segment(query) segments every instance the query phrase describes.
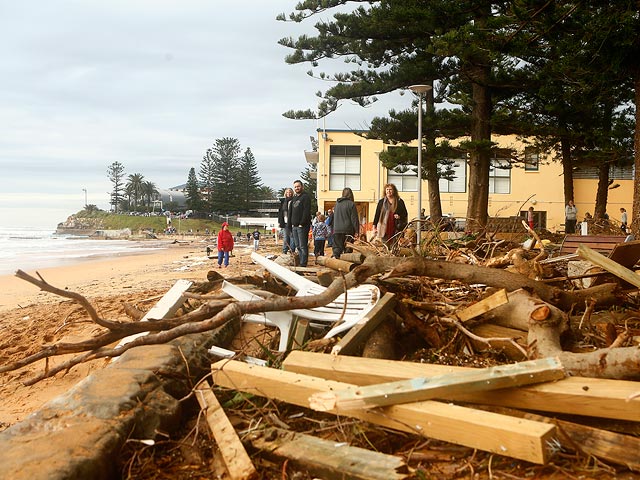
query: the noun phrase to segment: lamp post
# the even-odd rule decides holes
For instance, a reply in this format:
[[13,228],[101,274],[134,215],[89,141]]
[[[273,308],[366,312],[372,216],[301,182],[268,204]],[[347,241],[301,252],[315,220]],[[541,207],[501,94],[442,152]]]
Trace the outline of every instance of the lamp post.
[[418,95],[419,102],[418,107],[418,146],[417,169],[418,173],[417,196],[417,214],[416,235],[418,247],[420,245],[421,239],[421,229],[422,181],[422,108],[423,94],[433,89],[430,85],[420,85],[415,85],[409,86],[409,89]]
[[84,188],[81,190],[84,192],[85,200],[85,208],[86,208],[88,204],[87,201],[87,190],[88,189]]

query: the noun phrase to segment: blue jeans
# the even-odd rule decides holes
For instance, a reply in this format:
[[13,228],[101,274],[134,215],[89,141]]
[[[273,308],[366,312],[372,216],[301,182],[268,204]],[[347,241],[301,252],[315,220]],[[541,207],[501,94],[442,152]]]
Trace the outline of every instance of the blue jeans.
[[308,242],[309,226],[301,227],[295,227],[295,225],[292,229],[292,236],[295,242],[295,246],[297,247],[299,252],[299,256],[300,266],[306,267],[308,259]]
[[293,254],[296,249],[296,245],[295,240],[292,234],[292,232],[289,228],[285,227],[283,230],[283,248],[282,250],[284,254],[288,253],[289,249]]
[[229,258],[230,252],[228,251],[218,251],[218,266],[222,265],[224,258],[224,263],[225,267],[229,265]]

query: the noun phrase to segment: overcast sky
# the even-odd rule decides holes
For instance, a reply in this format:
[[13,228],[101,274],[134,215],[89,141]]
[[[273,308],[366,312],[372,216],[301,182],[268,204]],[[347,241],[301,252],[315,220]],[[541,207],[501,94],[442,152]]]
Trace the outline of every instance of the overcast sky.
[[[0,164],[1,168],[0,209],[5,224],[52,227],[84,206],[86,189],[87,202],[107,210],[111,186],[106,174],[108,166],[117,160],[125,166],[125,174],[139,173],[162,189],[185,183],[190,167],[198,168],[204,152],[217,138],[232,137],[254,152],[263,183],[276,189],[290,185],[305,168],[304,150],[310,150],[310,138],[319,126],[315,121],[292,121],[281,116],[286,110],[313,108],[316,104],[315,92],[329,86],[306,75],[309,65],[288,65],[283,61],[289,50],[276,44],[280,38],[311,31],[316,19],[302,25],[274,20],[278,13],[293,11],[296,0],[0,0]],[[385,115],[390,108],[408,108],[411,99],[394,94],[367,110],[348,102],[326,119],[326,128],[365,128],[375,115]]]

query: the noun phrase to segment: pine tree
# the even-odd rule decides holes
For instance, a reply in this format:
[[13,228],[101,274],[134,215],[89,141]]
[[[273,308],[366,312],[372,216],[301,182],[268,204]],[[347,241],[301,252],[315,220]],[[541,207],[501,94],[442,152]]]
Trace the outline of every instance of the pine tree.
[[201,210],[202,206],[202,202],[200,196],[200,191],[196,174],[195,170],[196,169],[192,167],[189,171],[187,180],[185,188],[186,192],[186,200],[187,208],[192,210],[197,211]]
[[107,174],[110,181],[113,185],[113,188],[111,194],[110,203],[115,213],[117,213],[119,205],[123,197],[124,184],[123,181],[125,167],[121,163],[116,161],[109,166],[107,170]]
[[239,210],[246,211],[252,210],[251,201],[257,200],[262,187],[255,158],[250,148],[247,148],[240,160],[237,181],[238,192],[240,193],[239,204]]
[[238,139],[226,137],[221,139],[216,140],[211,150],[211,155],[213,171],[211,176],[213,180],[213,190],[211,195],[213,210],[222,213],[237,212],[240,201],[240,193],[238,190],[238,179],[240,167],[241,149]]
[[201,197],[202,203],[202,208],[209,212],[215,212],[214,205],[213,194],[215,187],[215,163],[214,152],[212,148],[208,148],[201,162],[199,172],[199,176],[202,195]]

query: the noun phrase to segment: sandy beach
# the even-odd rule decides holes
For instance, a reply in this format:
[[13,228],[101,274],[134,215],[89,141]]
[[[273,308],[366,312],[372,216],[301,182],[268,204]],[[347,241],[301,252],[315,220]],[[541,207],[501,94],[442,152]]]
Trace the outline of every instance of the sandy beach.
[[[145,311],[149,310],[179,278],[200,282],[206,281],[208,271],[215,269],[225,276],[236,276],[246,271],[255,272],[255,265],[251,262],[249,248],[240,244],[234,251],[229,268],[218,269],[216,260],[208,259],[205,253],[206,245],[199,241],[188,241],[169,245],[167,249],[156,252],[106,258],[65,266],[38,270],[39,274],[51,285],[81,294],[89,299],[100,315],[111,320],[130,320],[125,314],[124,303]],[[77,341],[89,338],[101,330],[92,322],[82,308],[72,301],[47,292],[42,292],[35,286],[12,275],[0,276],[0,365],[5,365],[37,352],[43,346],[62,341]],[[45,368],[45,361],[39,361],[32,365],[0,375],[0,430],[19,421],[51,399],[67,390],[95,369],[104,365],[104,360],[98,360],[73,369],[65,375],[45,380],[33,386],[24,386],[22,382]],[[55,365],[61,358],[50,360],[49,365]],[[35,270],[26,272],[35,276]],[[263,251],[276,250],[268,247]]]

